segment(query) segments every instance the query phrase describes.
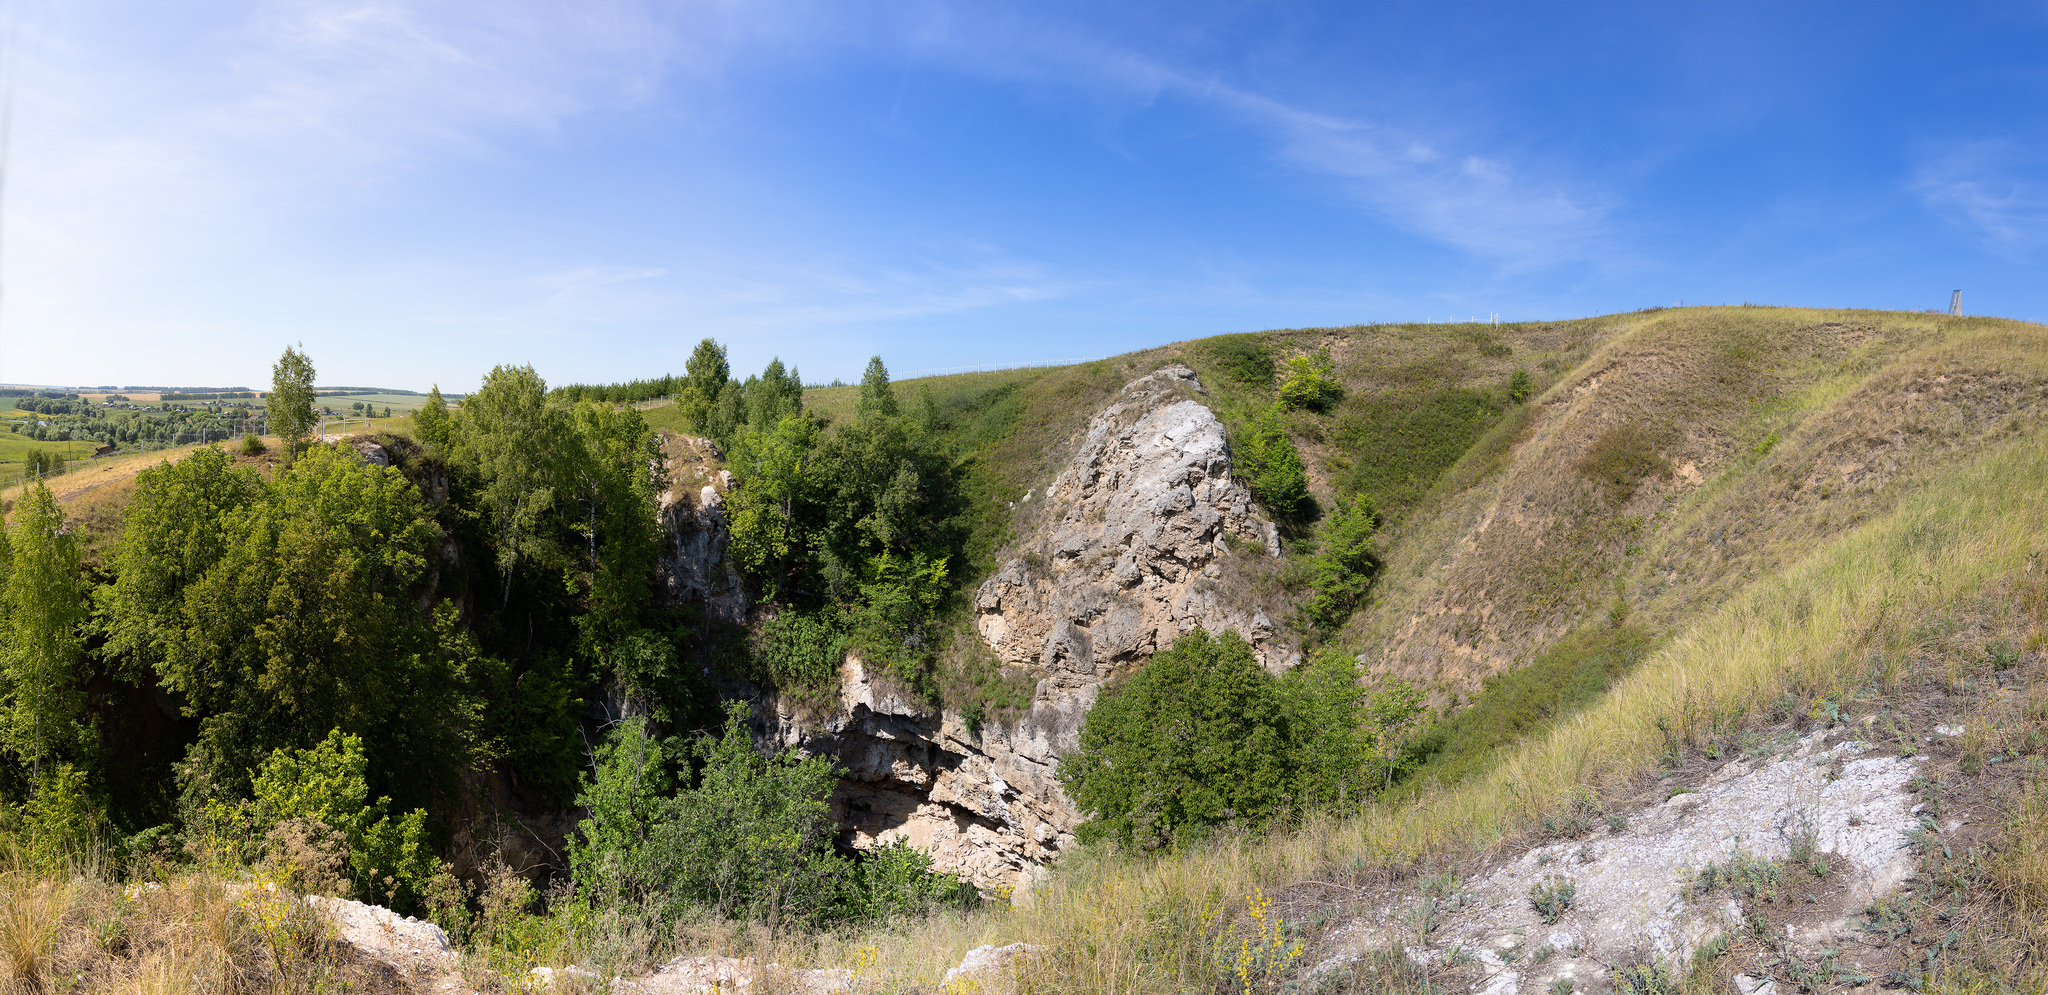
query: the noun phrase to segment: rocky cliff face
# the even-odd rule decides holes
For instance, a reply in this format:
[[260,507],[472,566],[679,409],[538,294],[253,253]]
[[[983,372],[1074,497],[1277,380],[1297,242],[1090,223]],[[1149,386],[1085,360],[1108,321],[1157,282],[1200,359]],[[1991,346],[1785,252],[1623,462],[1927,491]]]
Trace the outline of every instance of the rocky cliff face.
[[722,497],[731,484],[731,475],[720,467],[722,455],[709,439],[665,434],[661,448],[667,486],[659,497],[661,520],[669,541],[658,567],[662,591],[675,603],[702,601],[713,620],[736,624],[744,621],[750,604],[737,574],[723,559],[728,536]]
[[1191,369],[1174,365],[1134,381],[1091,421],[1072,459],[1039,498],[1027,497],[1019,512],[1021,539],[1006,555],[1005,566],[977,592],[978,628],[1007,666],[1025,668],[1038,678],[1029,711],[1013,721],[971,727],[956,713],[933,713],[874,679],[856,658],[845,662],[839,707],[821,719],[784,711],[762,716],[768,747],[793,747],[837,757],[848,771],[832,803],[858,847],[898,836],[932,852],[938,865],[988,888],[1026,885],[1034,871],[1073,842],[1073,827],[1082,820],[1053,777],[1060,756],[1076,748],[1083,719],[1105,681],[1195,628],[1239,631],[1272,666],[1284,665],[1292,650],[1278,642],[1264,609],[1249,601],[1235,575],[1242,558],[1277,556],[1277,530],[1255,510],[1245,486],[1232,478],[1224,428],[1198,399],[1204,391]]
[[1255,511],[1247,486],[1233,478],[1223,425],[1196,399],[1204,390],[1192,370],[1176,364],[1134,381],[1091,422],[1079,451],[1024,518],[1025,535],[999,573],[981,586],[976,599],[979,631],[1007,664],[1038,665],[1075,688],[1099,681],[1104,672],[1142,660],[1199,626],[1214,634],[1235,629],[1252,642],[1269,667],[1280,663],[1273,627],[1261,608],[1231,594],[1223,566],[1232,548],[1278,556],[1278,530]]

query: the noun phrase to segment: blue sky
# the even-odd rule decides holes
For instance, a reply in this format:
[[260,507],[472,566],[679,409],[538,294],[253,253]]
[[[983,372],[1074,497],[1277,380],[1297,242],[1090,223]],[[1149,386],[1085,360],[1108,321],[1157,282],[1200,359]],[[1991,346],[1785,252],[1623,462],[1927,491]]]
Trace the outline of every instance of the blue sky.
[[701,336],[728,341],[736,368],[753,371],[778,354],[814,381],[853,377],[875,352],[895,369],[1091,357],[1220,332],[1377,321],[1567,318],[1680,301],[1931,309],[1960,286],[1968,312],[2048,319],[2048,4],[1137,3],[44,3],[15,0],[1,9],[12,114],[0,226],[0,382],[261,384],[281,347],[303,340],[326,383],[465,390],[495,363],[532,363],[552,382],[626,379],[676,370]]

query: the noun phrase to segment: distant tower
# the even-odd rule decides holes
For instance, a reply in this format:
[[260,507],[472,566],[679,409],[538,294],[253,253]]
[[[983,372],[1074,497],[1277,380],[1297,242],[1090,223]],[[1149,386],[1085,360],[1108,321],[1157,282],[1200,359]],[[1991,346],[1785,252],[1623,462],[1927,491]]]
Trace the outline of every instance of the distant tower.
[[1949,314],[1953,316],[1961,316],[1961,289],[1952,290],[1952,295],[1949,310]]

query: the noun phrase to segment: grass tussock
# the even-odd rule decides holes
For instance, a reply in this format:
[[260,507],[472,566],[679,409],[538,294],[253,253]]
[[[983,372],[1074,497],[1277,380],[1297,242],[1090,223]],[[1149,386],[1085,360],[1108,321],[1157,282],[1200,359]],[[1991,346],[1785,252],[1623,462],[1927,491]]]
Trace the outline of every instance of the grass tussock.
[[415,990],[387,965],[364,959],[335,939],[332,923],[292,892],[261,882],[238,881],[199,872],[124,884],[91,869],[42,870],[18,862],[0,873],[0,961],[5,961],[0,990],[27,993],[79,991],[172,995],[224,993],[228,995],[297,995],[331,991],[397,995]]

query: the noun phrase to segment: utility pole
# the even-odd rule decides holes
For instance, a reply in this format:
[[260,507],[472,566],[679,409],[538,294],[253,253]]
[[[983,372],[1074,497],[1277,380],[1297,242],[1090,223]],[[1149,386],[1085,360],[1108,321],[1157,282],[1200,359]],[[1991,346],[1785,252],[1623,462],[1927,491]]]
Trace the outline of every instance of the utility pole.
[[1956,289],[1952,291],[1949,313],[1952,316],[1961,316],[1961,289]]

